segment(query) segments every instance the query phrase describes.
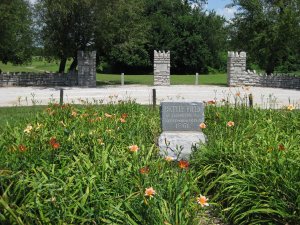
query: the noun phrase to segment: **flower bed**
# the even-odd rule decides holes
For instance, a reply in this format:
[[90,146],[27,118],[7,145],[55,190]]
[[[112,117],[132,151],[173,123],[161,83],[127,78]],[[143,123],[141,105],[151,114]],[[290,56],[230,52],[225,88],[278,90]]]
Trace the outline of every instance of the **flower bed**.
[[34,117],[20,119],[0,130],[0,224],[7,224],[156,224],[197,224],[201,221],[206,221],[203,209],[208,206],[218,210],[224,221],[234,224],[297,224],[300,219],[300,201],[299,197],[300,183],[300,128],[300,113],[292,105],[280,110],[266,110],[247,108],[243,106],[232,107],[223,102],[223,106],[207,103],[205,114],[206,121],[199,125],[208,138],[207,144],[194,153],[190,161],[182,160],[178,162],[171,157],[160,157],[156,145],[157,138],[160,132],[159,112],[131,102],[115,104],[93,106],[88,104],[84,106],[52,104],[41,113]]
[[0,223],[9,224],[15,223],[22,224],[138,224],[195,224],[203,206],[208,205],[207,200],[200,196],[201,191],[197,186],[194,173],[187,162],[177,162],[171,159],[158,156],[158,149],[155,144],[159,131],[159,113],[131,102],[127,103],[121,103],[117,105],[95,106],[88,105],[84,107],[69,105],[51,105],[33,119],[27,122],[26,118],[13,127],[8,126],[0,135]]
[[220,212],[227,221],[233,224],[299,224],[300,218],[300,172],[299,168],[300,162],[300,112],[290,105],[280,110],[265,110],[242,107],[233,108],[228,106],[218,107],[212,105],[206,108],[206,127],[205,132],[210,142],[199,151],[195,152],[193,160],[191,164],[201,177],[199,181],[199,186],[207,185],[204,194],[213,195],[212,201],[220,203]]

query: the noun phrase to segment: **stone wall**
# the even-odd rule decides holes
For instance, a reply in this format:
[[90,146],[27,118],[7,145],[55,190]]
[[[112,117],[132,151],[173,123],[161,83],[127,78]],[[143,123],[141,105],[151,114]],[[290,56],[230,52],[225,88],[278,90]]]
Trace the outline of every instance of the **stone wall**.
[[96,87],[96,51],[91,52],[87,52],[79,51],[78,54],[78,72],[73,72],[65,74],[61,73],[35,73],[31,72],[9,73],[10,72],[4,73],[0,73],[0,87],[13,86],[71,86]]
[[77,72],[70,73],[66,74],[58,73],[39,73],[39,74],[27,72],[16,73],[12,73],[6,72],[8,73],[0,73],[0,87],[13,86],[76,86],[78,83],[78,77]]
[[246,52],[228,52],[227,74],[228,76],[228,86],[247,86],[270,87],[281,88],[296,89],[300,89],[300,77],[282,74],[273,74],[269,75],[265,74],[259,74],[255,71],[246,70]]
[[154,50],[154,85],[159,86],[166,86],[170,85],[170,51],[167,52],[163,51],[164,52]]

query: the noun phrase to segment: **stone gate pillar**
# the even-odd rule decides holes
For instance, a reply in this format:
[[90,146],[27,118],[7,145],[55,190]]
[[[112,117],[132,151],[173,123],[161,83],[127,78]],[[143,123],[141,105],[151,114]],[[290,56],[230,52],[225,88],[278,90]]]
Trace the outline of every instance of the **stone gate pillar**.
[[154,85],[161,86],[166,86],[170,85],[170,51],[167,52],[163,51],[164,52],[154,50]]
[[91,87],[96,87],[96,51],[85,52],[83,51],[78,51],[77,57],[78,61],[78,86]]
[[228,52],[227,71],[227,82],[228,86],[235,86],[239,84],[240,82],[239,78],[240,79],[242,79],[244,74],[246,70],[246,52],[239,52],[241,53],[235,52]]

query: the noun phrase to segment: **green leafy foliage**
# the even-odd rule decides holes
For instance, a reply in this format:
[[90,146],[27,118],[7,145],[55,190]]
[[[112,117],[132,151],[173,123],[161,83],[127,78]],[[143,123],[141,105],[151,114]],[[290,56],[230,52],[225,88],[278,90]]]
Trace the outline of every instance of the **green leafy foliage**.
[[[179,168],[176,161],[167,161],[158,155],[158,150],[154,143],[159,132],[159,116],[157,111],[136,104],[132,102],[119,102],[118,105],[95,106],[89,105],[83,106],[53,104],[33,118],[20,120],[18,126],[8,126],[0,133],[0,224],[79,224],[83,223],[110,224],[195,224],[201,208],[196,202],[196,198],[199,194],[193,171]],[[151,187],[155,190],[155,194],[147,196],[144,190]],[[135,152],[130,150],[132,145],[136,145],[140,148]]]
[[[44,48],[44,55],[50,59],[53,58],[60,60],[59,72],[63,72],[68,58],[73,58],[74,63],[70,66],[70,70],[74,70],[77,65],[77,50],[88,50],[89,45],[92,48],[95,41],[95,29],[97,22],[98,15],[97,10],[97,6],[103,2],[101,1],[88,0],[82,1],[78,1],[74,0],[70,1],[61,1],[39,0],[35,5],[36,23],[41,44]],[[98,28],[102,30],[102,27]]]
[[299,70],[299,63],[300,43],[298,37],[300,33],[300,12],[299,14],[300,6],[299,1],[295,0],[288,1],[280,0],[273,1],[265,0],[255,1],[239,0],[235,0],[233,4],[235,6],[239,9],[235,17],[231,26],[231,39],[233,47],[238,50],[243,50],[249,53],[251,62],[256,63],[269,74],[277,70],[286,72],[291,71]]
[[128,73],[146,71],[152,71],[153,50],[172,50],[172,72],[178,73],[199,72],[208,72],[209,67],[223,70],[226,66],[226,61],[221,57],[226,49],[227,32],[225,26],[225,20],[214,13],[205,12],[203,6],[204,1],[156,0],[147,1],[143,0],[133,0],[97,1],[93,0],[83,1],[76,0],[68,1],[60,1],[38,0],[35,8],[38,31],[40,35],[41,44],[44,48],[46,57],[61,60],[59,72],[64,71],[66,61],[70,56],[74,60],[69,69],[75,69],[77,64],[77,50],[97,50],[97,64],[106,63],[110,65],[110,72],[123,72]]
[[[207,127],[204,131],[209,141],[206,146],[195,152],[192,164],[202,177],[199,181],[199,185],[209,184],[204,194],[210,193],[214,196],[213,201],[220,202],[222,215],[227,221],[233,224],[298,224],[300,219],[299,183],[300,179],[299,164],[300,160],[299,151],[300,135],[299,131],[300,121],[300,114],[298,110],[291,111],[287,109],[273,110],[251,109],[244,107],[234,108],[226,105],[221,107],[209,106],[206,110],[206,123]],[[226,126],[228,121],[234,121],[233,127]]]
[[211,67],[222,69],[227,63],[220,58],[221,52],[225,51],[226,47],[226,38],[227,34],[224,24],[225,20],[219,16],[212,12],[207,13],[200,7],[192,8],[189,3],[178,0],[171,0],[165,1],[155,0],[147,1],[146,13],[151,22],[150,38],[149,42],[148,51],[152,53],[153,49],[162,50],[171,50],[171,68],[173,73],[183,73],[208,72],[208,68]]
[[30,7],[28,2],[24,0],[2,0],[0,4],[0,61],[6,64],[6,63],[11,62],[15,64],[19,64],[30,61],[31,57],[32,49],[31,51],[32,43],[32,31],[31,26],[32,24]]

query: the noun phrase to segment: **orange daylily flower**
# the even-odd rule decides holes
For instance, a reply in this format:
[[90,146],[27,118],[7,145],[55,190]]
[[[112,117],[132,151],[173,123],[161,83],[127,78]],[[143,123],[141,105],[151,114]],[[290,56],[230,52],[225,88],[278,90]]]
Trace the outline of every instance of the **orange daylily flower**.
[[126,119],[128,116],[128,114],[124,113],[121,115],[121,118]]
[[178,164],[178,166],[182,169],[188,169],[189,165],[189,162],[185,160],[180,160]]
[[49,142],[51,145],[52,145],[57,142],[55,137],[51,137],[51,138]]
[[60,146],[61,145],[57,142],[52,145],[52,146],[54,149],[58,149]]
[[26,146],[22,145],[21,143],[18,147],[20,152],[25,152],[27,150]]
[[202,129],[205,129],[206,128],[206,124],[204,123],[202,123],[198,126]]
[[156,193],[156,191],[151,187],[147,188],[145,188],[145,196],[150,197],[150,198],[154,196]]
[[166,156],[165,159],[167,162],[170,162],[175,160],[175,158],[170,156]]
[[130,151],[133,152],[137,152],[139,149],[140,148],[136,145],[133,145],[129,146]]
[[77,116],[77,112],[76,111],[72,111],[71,116],[76,117]]
[[227,126],[230,127],[232,127],[236,124],[232,121],[228,121],[230,122],[227,122]]
[[215,100],[211,100],[207,102],[207,104],[212,105],[216,104],[216,101]]
[[55,149],[57,149],[61,146],[60,145],[57,141],[55,137],[52,137],[49,142],[51,146]]
[[101,121],[103,119],[100,117],[96,117],[95,121]]
[[88,113],[84,113],[79,117],[84,118],[89,116],[89,114]]
[[280,144],[279,143],[278,148],[280,151],[284,151],[285,150],[285,146],[282,144]]
[[198,205],[199,203],[202,207],[206,206],[210,206],[209,205],[207,202],[208,200],[209,199],[204,196],[200,195],[201,196],[196,198]]
[[150,170],[148,166],[146,166],[144,167],[139,169],[139,172],[142,174],[148,174]]
[[107,113],[103,114],[106,116],[104,117],[111,118],[113,117],[113,115]]

